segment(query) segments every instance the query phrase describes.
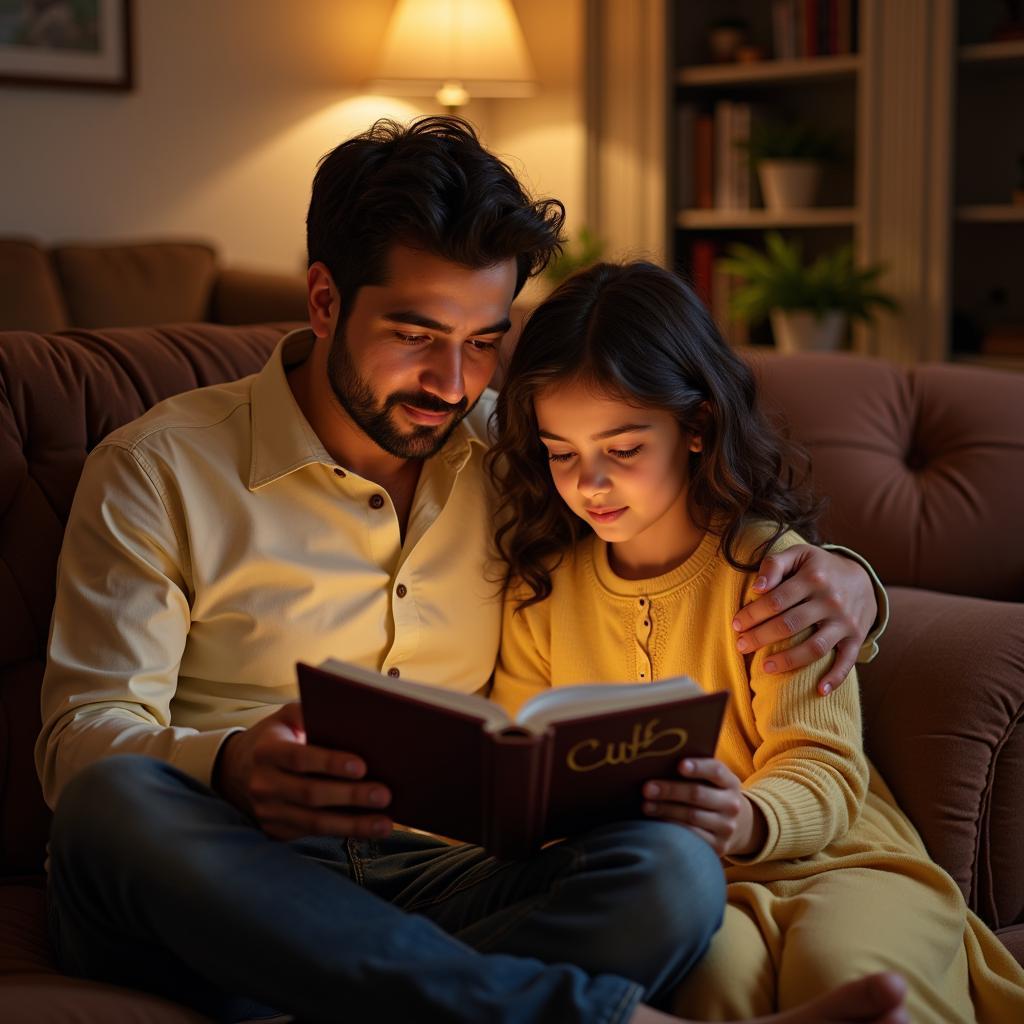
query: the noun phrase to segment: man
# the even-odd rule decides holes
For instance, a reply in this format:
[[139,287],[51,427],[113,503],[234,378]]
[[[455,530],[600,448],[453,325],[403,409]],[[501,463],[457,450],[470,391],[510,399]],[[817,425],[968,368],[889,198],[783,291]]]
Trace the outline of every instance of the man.
[[[483,470],[488,405],[478,402],[494,371],[513,296],[556,250],[562,222],[560,203],[529,201],[512,175],[459,120],[434,117],[407,129],[383,122],[328,154],[316,174],[308,217],[310,329],[285,337],[264,370],[248,379],[175,397],[108,437],[88,459],[65,534],[36,758],[48,801],[56,808],[49,866],[54,946],[66,970],[162,993],[224,1018],[273,1007],[309,1020],[657,1021],[676,983],[703,952],[720,919],[725,890],[718,860],[693,832],[658,821],[624,822],[549,847],[527,862],[499,863],[478,850],[395,829],[385,813],[391,796],[356,755],[305,745],[293,663],[339,656],[390,673],[471,692],[487,685],[497,651],[500,597],[487,571],[491,521]],[[794,606],[745,637],[756,645],[818,621],[817,640],[836,643],[850,663],[876,613],[871,582],[855,562],[806,548],[802,570],[772,593],[778,608],[745,611],[744,628]],[[879,1016],[899,1003],[898,981],[884,978],[832,996],[841,1008],[866,1005]],[[766,567],[767,589],[795,564]],[[820,653],[803,644],[786,656],[810,660]],[[836,593],[849,595],[831,617],[822,614]]]

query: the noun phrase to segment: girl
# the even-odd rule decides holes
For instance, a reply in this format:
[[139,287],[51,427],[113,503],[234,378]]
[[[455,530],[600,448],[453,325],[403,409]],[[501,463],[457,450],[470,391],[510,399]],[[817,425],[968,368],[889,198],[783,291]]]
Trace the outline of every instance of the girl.
[[764,673],[765,650],[751,656],[737,650],[732,618],[753,595],[753,572],[761,556],[813,538],[816,507],[792,477],[793,455],[758,413],[752,372],[725,343],[689,287],[660,268],[641,263],[624,266],[599,265],[565,282],[530,318],[514,354],[496,411],[499,439],[489,463],[506,513],[496,539],[508,566],[502,648],[492,697],[511,710],[544,687],[595,681],[640,683],[686,673],[706,688],[731,694],[716,759],[682,761],[679,777],[647,784],[643,811],[696,831],[722,856],[729,888],[725,921],[708,954],[677,993],[679,1011],[711,1019],[750,1017],[795,1006],[842,982],[875,970],[897,970],[907,978],[909,1015],[916,1022],[1024,1020],[1024,970],[966,905],[954,881],[930,860],[919,837],[863,754],[858,689],[854,675],[827,699],[814,692],[829,659],[783,676]]

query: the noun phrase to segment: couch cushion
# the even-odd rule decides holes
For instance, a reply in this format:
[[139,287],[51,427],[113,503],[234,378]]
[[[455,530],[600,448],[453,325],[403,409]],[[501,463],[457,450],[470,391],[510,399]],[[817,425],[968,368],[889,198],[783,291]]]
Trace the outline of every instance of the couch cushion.
[[304,321],[308,318],[306,281],[303,275],[287,276],[283,274],[224,269],[218,275],[212,300],[211,317],[215,322],[226,324],[262,323],[278,321]]
[[30,240],[0,239],[0,330],[58,331],[69,325],[68,318],[61,294],[60,287],[50,256]]
[[1024,847],[1024,747],[1024,605],[895,587],[889,590],[893,616],[875,661],[859,667],[867,751],[920,833],[930,853],[959,884],[970,906],[994,929],[1024,922],[1024,877],[1020,852]]
[[214,250],[208,245],[187,243],[154,243],[131,245],[67,245],[53,248],[53,257],[71,320],[75,326],[89,328],[178,323],[206,320],[216,273]]
[[906,369],[880,360],[832,353],[752,357],[761,379],[763,400],[770,409],[783,410],[792,435],[812,453],[816,487],[831,500],[822,524],[826,538],[850,545],[870,560],[885,583],[1005,600],[1024,600],[1024,535],[1019,528],[1024,504],[1024,375],[951,365],[919,365]]
[[42,802],[31,753],[39,725],[39,688],[53,602],[56,565],[64,527],[85,456],[108,432],[136,417],[163,398],[194,387],[235,379],[260,368],[287,325],[229,328],[206,324],[93,332],[77,331],[48,336],[16,332],[0,333],[0,611],[4,622],[0,643],[0,875],[41,869],[48,817]]

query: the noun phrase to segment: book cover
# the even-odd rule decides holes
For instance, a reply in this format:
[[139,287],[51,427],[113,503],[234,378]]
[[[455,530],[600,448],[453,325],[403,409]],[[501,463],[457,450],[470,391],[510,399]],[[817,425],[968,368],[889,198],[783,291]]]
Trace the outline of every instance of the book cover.
[[307,742],[354,753],[366,760],[369,777],[390,787],[393,802],[385,811],[396,822],[481,846],[497,857],[525,857],[545,843],[615,820],[642,818],[642,785],[650,779],[678,776],[677,765],[682,756],[713,757],[727,694],[706,694],[691,680],[681,677],[650,684],[596,685],[554,688],[527,702],[513,721],[503,709],[484,698],[390,677],[332,660],[318,667],[300,663],[297,667]]
[[714,207],[714,126],[713,115],[702,111],[696,118],[694,135],[693,166],[695,204],[697,208],[708,209]]
[[713,283],[714,265],[717,255],[717,246],[712,240],[701,238],[693,241],[690,252],[691,256],[691,280],[695,291],[710,313],[713,306]]
[[697,109],[693,104],[681,104],[676,111],[677,125],[676,137],[678,146],[676,157],[676,209],[685,210],[696,206],[695,175],[694,177]]
[[734,196],[731,189],[735,151],[733,147],[733,112],[735,104],[730,100],[720,100],[715,103],[713,118],[714,150],[714,207],[718,209],[732,209]]
[[736,102],[733,109],[732,128],[733,180],[731,185],[733,193],[733,208],[741,210],[751,209],[752,175],[748,149],[751,135],[752,115],[751,104],[744,102]]

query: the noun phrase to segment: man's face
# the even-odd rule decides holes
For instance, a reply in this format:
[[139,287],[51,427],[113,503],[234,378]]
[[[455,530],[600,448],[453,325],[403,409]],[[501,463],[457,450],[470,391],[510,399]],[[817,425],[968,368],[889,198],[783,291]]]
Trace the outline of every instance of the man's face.
[[382,449],[399,458],[424,459],[439,450],[460,421],[476,403],[496,368],[499,342],[509,326],[508,316],[516,281],[516,265],[513,259],[482,269],[470,269],[424,252],[397,245],[389,254],[385,284],[360,287],[346,319],[340,318],[334,332],[328,365],[331,388],[350,418]]

